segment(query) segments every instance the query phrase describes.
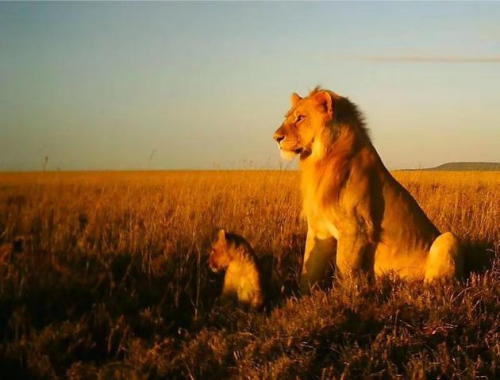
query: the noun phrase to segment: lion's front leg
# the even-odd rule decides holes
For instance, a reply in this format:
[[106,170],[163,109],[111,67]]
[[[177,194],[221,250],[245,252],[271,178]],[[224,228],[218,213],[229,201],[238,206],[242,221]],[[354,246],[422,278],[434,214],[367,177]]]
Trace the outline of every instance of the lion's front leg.
[[354,229],[352,230],[342,231],[338,244],[336,262],[336,275],[340,280],[349,279],[357,276],[362,273],[369,274],[373,271],[373,257],[368,257],[371,253],[370,245],[368,237],[359,230]]
[[330,236],[319,236],[313,231],[309,229],[307,236],[306,246],[302,271],[301,276],[301,290],[303,294],[307,294],[310,292],[310,288],[320,281],[324,279],[325,273],[335,254],[336,244],[336,240]]

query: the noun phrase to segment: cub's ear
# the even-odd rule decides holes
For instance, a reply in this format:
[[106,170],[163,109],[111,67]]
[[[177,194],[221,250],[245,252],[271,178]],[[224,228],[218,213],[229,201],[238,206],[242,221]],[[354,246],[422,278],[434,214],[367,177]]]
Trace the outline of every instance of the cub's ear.
[[320,105],[324,107],[325,112],[327,112],[331,118],[332,116],[333,118],[333,102],[332,95],[327,91],[320,91],[315,94],[314,97]]
[[218,237],[219,241],[224,242],[225,242],[226,238],[226,233],[222,228],[218,233]]
[[298,102],[302,99],[298,94],[294,93],[291,96],[291,101],[292,107],[295,107]]

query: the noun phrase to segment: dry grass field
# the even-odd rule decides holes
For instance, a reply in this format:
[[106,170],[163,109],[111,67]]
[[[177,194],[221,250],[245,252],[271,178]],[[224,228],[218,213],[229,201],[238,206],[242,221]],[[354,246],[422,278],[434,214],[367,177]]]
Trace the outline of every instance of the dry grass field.
[[[301,297],[297,294],[297,283],[305,241],[306,223],[301,219],[297,172],[104,172],[0,174],[0,379],[221,379],[225,378],[270,379],[366,379],[370,378],[447,379],[500,378],[500,172],[398,172],[394,174],[413,195],[439,229],[455,231],[466,247],[469,273],[465,281],[424,287],[421,283],[404,283],[394,278],[383,278],[375,284],[360,284],[315,291],[311,296]],[[253,244],[263,266],[270,290],[270,303],[265,312],[253,313],[217,305],[222,279],[208,269],[207,260],[210,241],[218,227],[244,235]]]

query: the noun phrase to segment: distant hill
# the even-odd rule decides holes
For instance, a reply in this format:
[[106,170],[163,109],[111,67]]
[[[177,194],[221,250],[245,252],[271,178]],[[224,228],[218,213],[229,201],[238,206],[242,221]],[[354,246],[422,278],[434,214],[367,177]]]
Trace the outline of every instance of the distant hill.
[[446,163],[433,168],[426,169],[426,170],[437,171],[500,171],[500,163],[490,162],[449,162],[451,163]]

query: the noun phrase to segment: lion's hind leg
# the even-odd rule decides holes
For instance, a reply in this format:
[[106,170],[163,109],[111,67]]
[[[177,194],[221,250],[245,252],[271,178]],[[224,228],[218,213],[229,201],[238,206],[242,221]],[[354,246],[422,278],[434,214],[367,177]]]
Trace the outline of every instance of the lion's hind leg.
[[461,277],[463,270],[463,256],[458,239],[452,232],[446,232],[435,239],[429,251],[425,272],[425,283],[429,283],[436,280],[444,280]]

